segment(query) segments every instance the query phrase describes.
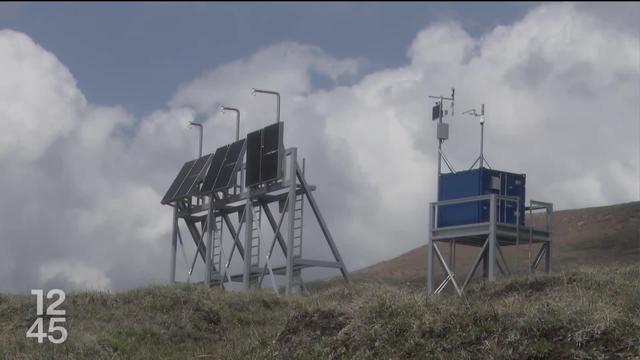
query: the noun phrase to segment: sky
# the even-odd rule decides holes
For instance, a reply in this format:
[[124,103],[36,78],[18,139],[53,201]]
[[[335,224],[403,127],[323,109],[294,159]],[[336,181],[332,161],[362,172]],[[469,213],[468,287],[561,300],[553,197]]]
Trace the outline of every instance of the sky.
[[[0,175],[0,246],[0,291],[20,292],[39,287],[119,290],[168,281],[172,210],[159,202],[182,163],[197,155],[197,133],[187,127],[187,121],[203,121],[205,154],[233,140],[235,124],[229,114],[219,114],[219,104],[242,109],[241,135],[275,120],[273,98],[250,96],[251,87],[281,91],[286,146],[295,146],[307,162],[307,179],[318,187],[315,195],[349,269],[358,269],[426,244],[427,202],[435,200],[436,138],[428,95],[448,95],[452,86],[456,87],[456,104],[445,152],[457,169],[468,167],[478,155],[479,127],[476,120],[460,113],[486,103],[485,155],[495,168],[527,174],[527,198],[553,202],[556,209],[595,206],[640,200],[640,44],[639,5],[622,3],[405,3],[310,3],[240,4],[106,3],[4,3],[0,5]],[[305,255],[320,256],[325,249],[312,225],[306,230]],[[178,269],[183,275],[187,264],[178,253]],[[195,247],[186,243],[185,254],[191,258]]]

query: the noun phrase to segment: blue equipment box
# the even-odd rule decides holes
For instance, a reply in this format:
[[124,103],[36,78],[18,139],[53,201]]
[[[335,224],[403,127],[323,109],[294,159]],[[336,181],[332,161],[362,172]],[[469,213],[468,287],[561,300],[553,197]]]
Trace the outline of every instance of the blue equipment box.
[[[516,224],[518,211],[520,215],[519,219],[520,225],[524,225],[525,203],[525,174],[518,174],[484,168],[480,168],[454,173],[441,174],[439,178],[438,201],[442,201],[489,194],[494,194],[519,197],[520,201],[518,210],[515,201],[497,201],[497,223]],[[489,222],[489,200],[485,200],[458,204],[438,206],[438,227],[442,227],[478,223]]]

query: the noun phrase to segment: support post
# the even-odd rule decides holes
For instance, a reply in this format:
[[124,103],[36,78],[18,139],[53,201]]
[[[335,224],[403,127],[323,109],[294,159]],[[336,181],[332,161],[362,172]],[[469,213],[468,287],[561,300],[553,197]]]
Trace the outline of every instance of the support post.
[[325,238],[336,261],[341,264],[340,270],[345,281],[349,284],[351,284],[350,276],[345,264],[336,246],[330,231],[323,217],[312,193],[310,190],[302,173],[296,163],[296,172],[298,175],[298,179],[307,197],[310,206],[319,224]]
[[545,255],[545,273],[549,273],[551,269],[551,254],[552,232],[552,223],[553,205],[549,204],[546,210],[547,212],[547,230],[549,234],[549,239],[546,243],[546,247],[547,247]]
[[251,245],[252,237],[253,215],[251,198],[249,197],[246,201],[245,207],[244,222],[245,232],[244,247],[245,253],[244,251],[243,282],[243,286],[246,291],[250,290],[251,283],[250,279],[251,273],[251,263],[252,243]]
[[178,208],[177,203],[175,204],[173,215],[172,240],[171,247],[171,252],[170,257],[171,261],[170,266],[170,283],[173,284],[175,283],[176,263],[177,244],[178,224]]
[[434,287],[434,273],[433,250],[433,238],[432,240],[434,208],[433,202],[429,204],[428,218],[427,257],[427,291],[429,295],[433,295]]
[[296,170],[297,166],[296,162],[297,158],[297,149],[293,147],[290,151],[289,160],[289,188],[287,209],[284,211],[288,211],[288,230],[286,248],[286,275],[287,279],[286,296],[289,296],[297,294],[298,290],[294,280],[294,258],[293,249],[295,212],[296,190]]
[[544,270],[547,275],[550,271],[551,257],[551,249],[550,242],[547,242],[545,245],[546,249],[545,254],[545,261]]
[[213,223],[214,223],[213,218],[214,213],[213,208],[213,195],[210,200],[207,219],[207,240],[205,260],[206,267],[205,272],[205,279],[204,284],[207,288],[211,286],[212,260],[213,238],[213,234],[215,230]]
[[[484,280],[488,279],[488,275],[489,271],[488,266],[489,268],[488,251],[486,251],[482,256],[482,261],[483,271],[482,275]],[[487,237],[487,241],[490,241],[490,237],[488,235]]]
[[450,250],[449,257],[449,266],[453,274],[454,273],[455,275],[455,257],[456,247],[456,243],[455,239],[450,241],[450,247],[449,252]]
[[495,282],[496,248],[496,196],[495,194],[490,194],[490,219],[489,240],[488,263],[488,282]]

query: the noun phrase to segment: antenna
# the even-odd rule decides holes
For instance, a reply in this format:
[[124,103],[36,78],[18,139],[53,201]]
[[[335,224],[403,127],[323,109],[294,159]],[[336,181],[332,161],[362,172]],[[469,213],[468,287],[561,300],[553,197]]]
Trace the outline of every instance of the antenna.
[[479,166],[481,169],[486,161],[483,154],[483,142],[484,134],[485,112],[485,104],[481,104],[481,110],[479,115],[475,108],[466,111],[461,114],[469,115],[480,118],[481,133],[480,142],[480,154],[478,158],[474,162],[470,168],[471,171],[475,165],[475,164],[479,162]]
[[442,147],[443,142],[448,139],[449,131],[448,124],[443,122],[443,105],[445,100],[451,101],[451,116],[453,119],[454,111],[455,88],[451,87],[451,97],[447,98],[442,96],[427,96],[430,98],[437,100],[432,110],[432,120],[438,120],[437,133],[438,143],[438,171],[437,188],[439,188],[439,179],[442,172],[441,169],[442,168],[441,163],[444,158],[445,163],[451,172],[455,174],[455,171],[443,152]]

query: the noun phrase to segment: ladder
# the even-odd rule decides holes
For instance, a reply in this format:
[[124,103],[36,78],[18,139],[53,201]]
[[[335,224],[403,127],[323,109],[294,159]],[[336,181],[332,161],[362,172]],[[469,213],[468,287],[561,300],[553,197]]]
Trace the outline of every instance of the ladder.
[[212,275],[211,279],[213,280],[217,278],[213,275],[221,275],[222,263],[222,236],[223,220],[222,216],[215,217],[213,237],[212,260]]
[[301,193],[296,195],[295,203],[294,208],[294,218],[293,245],[292,252],[294,258],[301,258],[302,254],[303,223],[304,196],[305,194]]
[[260,262],[260,238],[261,216],[262,212],[261,207],[259,204],[252,207],[253,215],[252,227],[251,232],[251,267],[258,267]]

